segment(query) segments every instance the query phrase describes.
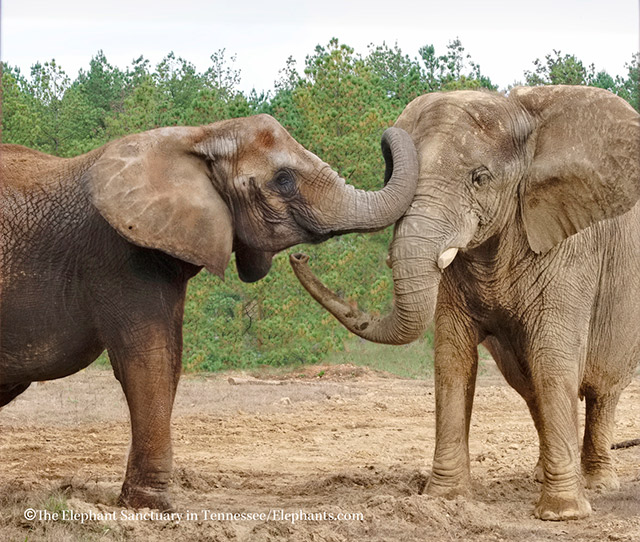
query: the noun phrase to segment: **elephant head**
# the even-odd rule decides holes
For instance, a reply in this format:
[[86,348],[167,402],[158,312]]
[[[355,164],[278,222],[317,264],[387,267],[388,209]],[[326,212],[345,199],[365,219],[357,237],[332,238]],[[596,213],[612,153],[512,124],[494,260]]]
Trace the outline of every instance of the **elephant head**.
[[599,220],[615,217],[629,210],[640,196],[640,146],[638,114],[623,100],[604,90],[584,87],[559,87],[515,88],[507,97],[490,92],[464,91],[423,95],[409,104],[395,125],[411,134],[418,151],[420,165],[418,185],[414,199],[404,216],[396,224],[390,254],[394,285],[394,305],[391,313],[380,318],[359,312],[323,286],[306,265],[307,257],[299,254],[290,257],[295,272],[308,291],[350,331],[371,341],[392,344],[403,344],[419,338],[433,317],[442,273],[458,254],[485,249],[485,254],[489,259],[491,244],[510,236],[518,246],[541,257],[565,239]]
[[248,282],[259,280],[269,271],[273,254],[300,242],[319,242],[337,234],[380,229],[396,221],[410,204],[417,179],[417,156],[411,139],[402,129],[392,128],[383,134],[382,147],[387,164],[388,182],[379,192],[365,192],[348,185],[326,164],[295,141],[277,121],[268,115],[224,121],[201,127],[177,127],[163,128],[129,136],[109,144],[96,152],[98,157],[82,176],[85,191],[104,219],[124,237],[136,245],[159,250],[222,276],[234,249],[240,278]]

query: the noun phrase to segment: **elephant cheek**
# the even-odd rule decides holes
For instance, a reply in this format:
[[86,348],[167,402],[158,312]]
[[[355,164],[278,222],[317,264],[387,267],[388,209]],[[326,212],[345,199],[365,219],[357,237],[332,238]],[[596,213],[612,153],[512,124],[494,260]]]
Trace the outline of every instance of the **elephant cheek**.
[[274,253],[261,251],[252,249],[241,243],[237,243],[236,250],[236,265],[239,277],[244,282],[250,283],[255,282],[265,277],[268,273],[271,267]]

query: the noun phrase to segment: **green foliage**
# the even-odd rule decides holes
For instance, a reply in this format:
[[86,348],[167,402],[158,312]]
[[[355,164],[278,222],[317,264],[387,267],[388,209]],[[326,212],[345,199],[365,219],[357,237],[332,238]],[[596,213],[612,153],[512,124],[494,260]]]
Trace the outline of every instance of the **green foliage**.
[[552,54],[546,55],[544,62],[537,58],[533,63],[536,69],[532,72],[526,70],[525,75],[527,85],[533,86],[540,85],[586,85],[594,77],[594,66],[585,67],[582,62],[573,55],[563,55],[559,50],[554,50]]
[[89,109],[83,98],[71,85],[70,79],[62,69],[53,60],[43,64],[37,63],[32,67],[30,80],[22,77],[18,70],[8,67],[3,70],[3,135],[15,136],[15,141],[48,153],[66,156],[82,152],[81,143],[86,140],[86,131],[91,122]]
[[[380,187],[380,173],[383,169],[379,149],[380,137],[384,129],[393,123],[397,112],[388,101],[376,77],[363,59],[354,54],[354,50],[332,39],[327,48],[317,46],[314,54],[306,58],[305,75],[291,92],[290,101],[290,110],[282,121],[294,137],[311,151],[320,156],[347,179],[365,188]],[[297,121],[289,127],[286,123],[293,111]]]
[[33,146],[32,129],[36,122],[36,98],[31,94],[28,81],[23,77],[18,69],[10,66],[3,66],[2,75],[2,133],[5,141],[29,146]]
[[369,45],[369,54],[366,59],[366,63],[377,78],[377,83],[383,90],[387,99],[391,101],[395,109],[401,111],[407,103],[433,88],[425,77],[425,73],[417,59],[412,59],[398,48],[397,44],[391,49],[384,43],[380,46]]
[[[171,53],[155,66],[141,56],[124,70],[112,66],[100,50],[73,82],[55,61],[34,64],[28,77],[10,65],[2,64],[2,141],[21,144],[63,157],[81,153],[127,134],[167,125],[196,125],[265,112],[275,116],[299,142],[321,157],[350,182],[360,188],[377,189],[381,185],[384,166],[379,148],[380,136],[413,98],[428,92],[460,89],[497,88],[465,51],[459,39],[451,41],[442,55],[431,45],[424,45],[414,58],[402,52],[398,46],[370,45],[366,56],[357,55],[353,49],[333,38],[326,46],[316,46],[301,72],[290,57],[278,77],[273,94],[243,93],[238,90],[241,75],[223,49],[211,54],[209,66],[201,73],[192,63]],[[305,293],[289,268],[286,253],[276,257],[268,277],[253,285],[240,282],[233,264],[227,270],[225,282],[203,271],[190,282],[186,307],[184,365],[188,371],[309,363],[326,360],[328,353],[339,351],[352,363],[376,362],[378,368],[414,377],[429,371],[432,335],[406,348],[367,345],[355,340]],[[312,257],[312,266],[329,287],[372,312],[385,312],[391,307],[392,275],[384,263],[391,234],[390,229],[374,235],[352,235],[336,238],[318,246],[301,247]],[[640,55],[636,53],[629,64],[627,77],[615,77],[584,64],[574,56],[554,51],[543,60],[534,61],[534,71],[524,72],[527,84],[588,84],[611,90],[638,107],[638,71]]]
[[[192,280],[188,292],[184,329],[185,337],[184,363],[187,370],[215,370],[232,367],[243,369],[260,365],[281,365],[319,362],[330,351],[341,350],[348,333],[325,311],[317,304],[311,303],[289,267],[287,254],[281,254],[274,259],[272,271],[263,280],[253,284],[244,284],[238,278],[232,264],[227,271],[224,283],[208,273],[201,273]],[[302,247],[312,258],[315,269],[329,285],[344,295],[346,286],[353,298],[366,299],[365,310],[389,309],[392,282],[390,272],[384,264],[384,258],[390,237],[390,230],[373,236],[357,235],[334,239],[320,246],[308,246]]]
[[446,54],[435,58],[435,49],[431,46],[421,48],[420,53],[427,68],[433,90],[444,90],[442,91],[486,88],[492,90],[498,90],[488,77],[482,75],[479,65],[473,62],[470,55],[465,54],[461,41],[457,38],[448,44]]
[[627,71],[627,78],[616,77],[615,88],[616,86],[615,92],[621,97],[633,105],[636,110],[640,111],[640,53],[635,53],[632,57],[632,61],[626,64]]

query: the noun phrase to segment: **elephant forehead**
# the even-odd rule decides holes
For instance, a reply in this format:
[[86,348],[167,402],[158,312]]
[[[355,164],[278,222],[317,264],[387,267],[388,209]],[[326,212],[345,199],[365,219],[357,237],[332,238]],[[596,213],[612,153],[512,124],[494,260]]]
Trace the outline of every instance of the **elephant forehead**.
[[276,143],[276,137],[272,130],[265,128],[259,131],[255,139],[255,143],[257,147],[267,151],[274,147]]
[[494,101],[480,100],[466,100],[443,107],[443,115],[451,119],[458,124],[467,125],[474,134],[478,135],[481,133],[490,132],[495,134],[506,133],[508,129],[509,117],[503,105]]
[[449,162],[458,165],[491,162],[497,160],[504,160],[514,155],[517,147],[522,139],[519,134],[527,131],[517,124],[517,118],[507,114],[501,107],[475,107],[474,105],[464,108],[456,104],[443,107],[436,114],[423,118],[417,133],[414,137],[422,158],[421,163],[437,161],[439,163]]
[[414,118],[412,132],[419,137],[424,136],[436,131],[447,131],[461,136],[463,131],[477,135],[484,133],[501,134],[507,134],[511,127],[514,112],[508,110],[509,104],[505,98],[496,94],[474,91],[461,91],[438,95],[436,98],[426,99],[411,106],[411,110],[407,112],[407,118],[403,120],[405,124]]

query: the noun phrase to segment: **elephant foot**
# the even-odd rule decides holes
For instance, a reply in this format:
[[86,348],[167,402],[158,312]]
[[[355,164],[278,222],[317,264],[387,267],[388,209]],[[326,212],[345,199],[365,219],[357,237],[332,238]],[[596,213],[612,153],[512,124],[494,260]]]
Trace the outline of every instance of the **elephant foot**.
[[165,512],[171,512],[173,509],[166,490],[163,491],[146,487],[136,487],[130,486],[125,483],[122,488],[117,504],[123,508],[138,509],[146,508],[159,510]]
[[592,512],[591,507],[585,496],[580,493],[576,494],[569,492],[551,495],[544,491],[535,509],[534,515],[541,520],[554,521],[559,521],[579,519],[586,517]]
[[470,480],[467,478],[456,482],[450,480],[445,481],[435,478],[433,474],[426,488],[426,494],[436,497],[443,497],[449,499],[459,496],[467,497],[471,496],[471,487]]
[[604,468],[584,473],[587,488],[602,491],[616,491],[620,489],[620,483],[616,473],[610,468]]

